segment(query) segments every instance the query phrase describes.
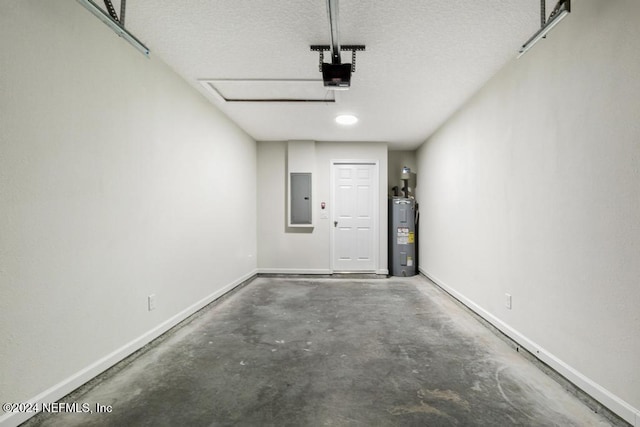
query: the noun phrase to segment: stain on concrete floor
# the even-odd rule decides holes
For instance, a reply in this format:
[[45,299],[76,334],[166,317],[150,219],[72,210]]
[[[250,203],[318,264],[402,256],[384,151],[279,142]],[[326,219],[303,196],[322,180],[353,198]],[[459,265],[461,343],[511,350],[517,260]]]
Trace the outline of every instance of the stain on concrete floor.
[[33,419],[26,425],[63,426],[407,426],[608,426],[607,420],[593,412],[473,318],[423,276],[379,280],[258,278],[232,295],[210,306],[191,322],[171,333],[161,344],[152,347],[126,367],[73,395],[74,401],[112,405],[113,411],[105,414],[61,414]]

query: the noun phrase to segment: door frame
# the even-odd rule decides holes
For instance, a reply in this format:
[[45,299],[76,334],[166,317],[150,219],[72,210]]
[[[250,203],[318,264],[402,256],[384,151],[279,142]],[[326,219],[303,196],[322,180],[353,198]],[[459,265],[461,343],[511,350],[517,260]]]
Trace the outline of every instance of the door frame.
[[[379,255],[380,247],[380,202],[379,198],[380,184],[380,173],[379,160],[357,159],[333,159],[330,163],[330,192],[331,208],[330,237],[330,265],[331,273],[337,272],[340,273],[378,273],[380,270],[380,259]],[[335,235],[335,227],[332,226],[335,219],[336,207],[335,192],[335,169],[337,165],[346,165],[370,165],[374,166],[373,193],[373,246],[374,268],[370,270],[342,271],[336,271],[334,255]]]

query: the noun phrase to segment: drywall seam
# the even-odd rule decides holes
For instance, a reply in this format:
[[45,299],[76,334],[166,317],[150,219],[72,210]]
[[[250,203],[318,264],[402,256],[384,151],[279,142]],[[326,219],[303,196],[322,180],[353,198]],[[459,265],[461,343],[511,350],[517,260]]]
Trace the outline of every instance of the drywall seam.
[[257,271],[258,274],[305,274],[320,275],[333,274],[332,270],[328,269],[302,269],[280,268],[259,268]]
[[[62,381],[25,402],[32,404],[52,403],[57,401],[90,380],[143,347],[207,305],[257,275],[258,271],[253,270],[199,301],[140,336]],[[8,413],[0,417],[0,427],[14,427],[24,422],[37,413]]]
[[626,421],[631,424],[635,422],[635,426],[639,427],[638,421],[639,413],[637,409],[575,369],[522,334],[469,299],[420,266],[419,271],[471,310],[480,316],[540,360],[562,375],[576,386]]

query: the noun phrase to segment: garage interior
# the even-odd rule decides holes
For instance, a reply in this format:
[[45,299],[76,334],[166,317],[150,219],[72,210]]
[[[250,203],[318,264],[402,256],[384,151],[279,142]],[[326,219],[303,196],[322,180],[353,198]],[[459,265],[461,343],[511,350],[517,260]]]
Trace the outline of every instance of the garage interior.
[[[640,286],[640,185],[640,50],[640,3],[632,1],[448,2],[442,0],[357,3],[350,0],[167,2],[60,0],[21,0],[0,3],[0,372],[0,426],[31,425],[228,425],[640,425]],[[416,202],[415,231],[390,223],[389,198],[398,194]],[[112,405],[112,412],[37,414],[29,408],[69,401]],[[416,276],[396,277],[390,258],[416,268]],[[416,255],[391,256],[399,245],[413,245]]]

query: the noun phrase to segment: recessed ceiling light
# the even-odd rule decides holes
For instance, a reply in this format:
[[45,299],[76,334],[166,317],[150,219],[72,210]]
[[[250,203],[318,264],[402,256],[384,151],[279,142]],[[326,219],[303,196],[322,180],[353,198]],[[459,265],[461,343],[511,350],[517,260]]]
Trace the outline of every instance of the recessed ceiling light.
[[351,115],[340,115],[335,118],[335,120],[338,124],[347,125],[351,125],[355,124],[358,120],[357,116]]

